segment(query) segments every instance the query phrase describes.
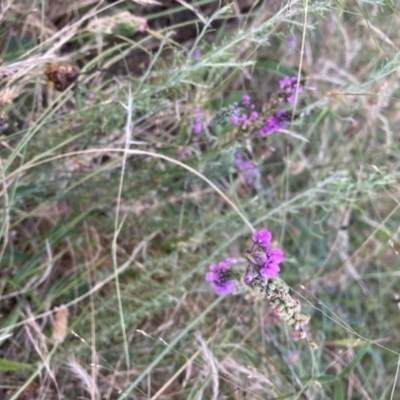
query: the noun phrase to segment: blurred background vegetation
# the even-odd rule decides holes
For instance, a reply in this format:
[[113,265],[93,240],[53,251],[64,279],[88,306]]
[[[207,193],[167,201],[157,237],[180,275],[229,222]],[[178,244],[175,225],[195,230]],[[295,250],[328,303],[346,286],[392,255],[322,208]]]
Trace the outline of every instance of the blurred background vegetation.
[[[397,373],[399,362],[399,225],[400,97],[399,82],[400,0],[328,0],[324,1],[248,0],[148,0],[104,1],[82,0],[2,0],[0,8],[0,188],[1,198],[0,295],[0,399],[396,399],[400,390]],[[280,276],[288,283],[311,319],[305,340],[299,340],[289,327],[278,321],[264,299],[244,290],[219,298],[203,279],[209,265],[231,255],[241,255],[251,244],[248,220],[255,229],[270,229],[275,245],[283,249],[286,257]],[[209,130],[206,123],[247,93],[262,116],[267,117],[281,78],[299,75],[304,89],[292,110],[292,120],[285,130],[261,138],[254,129],[242,129],[227,122]],[[250,187],[232,163],[237,150],[257,167],[259,184]],[[64,342],[54,345],[54,310],[65,304],[70,314]],[[205,121],[201,134],[193,133],[194,109],[199,108]]]

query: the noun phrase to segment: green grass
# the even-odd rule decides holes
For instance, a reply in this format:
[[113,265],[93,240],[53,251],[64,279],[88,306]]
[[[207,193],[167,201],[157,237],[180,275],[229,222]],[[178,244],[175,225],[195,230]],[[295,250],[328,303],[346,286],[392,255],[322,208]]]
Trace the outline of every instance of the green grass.
[[[54,2],[24,2],[9,0],[0,16],[0,114],[9,126],[1,123],[0,162],[1,226],[0,267],[0,399],[279,399],[396,399],[399,391],[398,366],[399,309],[394,299],[400,292],[399,188],[400,137],[399,42],[399,0],[292,1],[290,15],[285,1],[235,2],[231,4],[209,0],[153,5],[148,2],[64,2],[62,7]],[[298,341],[289,326],[277,320],[264,299],[246,289],[218,298],[204,279],[208,266],[230,255],[242,255],[251,245],[251,231],[265,227],[273,233],[274,245],[284,250],[285,258],[280,276],[302,302],[302,311],[311,315],[307,339]],[[193,135],[193,109],[200,108],[208,122],[247,92],[264,116],[279,88],[278,81],[288,74],[304,79],[304,90],[298,98],[289,127],[264,138],[226,123]],[[61,93],[49,87],[44,71],[48,63],[77,64],[82,72],[77,83]],[[250,188],[233,167],[233,155],[238,149],[258,166],[261,186]],[[64,303],[70,312],[65,342],[55,345],[51,338],[56,308]],[[148,20],[147,32],[138,32],[141,17]],[[292,49],[286,41],[293,35],[297,46]],[[199,59],[190,55],[195,48],[201,51]],[[190,155],[182,157],[181,150],[190,149]]]

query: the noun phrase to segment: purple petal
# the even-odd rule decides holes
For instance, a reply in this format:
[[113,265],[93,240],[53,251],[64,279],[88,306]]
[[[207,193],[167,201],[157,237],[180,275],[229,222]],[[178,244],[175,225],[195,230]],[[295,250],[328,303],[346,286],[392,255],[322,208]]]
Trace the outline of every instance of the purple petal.
[[270,262],[272,263],[270,263],[263,268],[265,268],[269,270],[279,272],[280,270],[280,268],[278,264],[274,263]]
[[274,263],[279,263],[283,261],[284,259],[284,254],[282,250],[278,249],[274,249],[269,252],[269,260]]
[[197,59],[201,57],[201,53],[199,49],[194,49],[193,54],[192,52],[192,57],[195,59]]
[[253,186],[256,182],[258,174],[258,171],[255,165],[249,162],[244,162],[239,170],[242,174],[248,186]]
[[229,269],[230,269],[230,265],[224,260],[218,263],[218,269],[219,271],[224,272]]
[[205,280],[208,282],[213,282],[219,278],[219,275],[217,273],[213,272],[207,272],[205,276]]
[[192,112],[194,115],[195,116],[194,121],[192,126],[192,130],[194,134],[199,134],[204,130],[206,125],[204,121],[204,115],[200,109],[199,108],[195,108]]
[[267,279],[272,279],[276,277],[280,269],[279,270],[279,266],[277,266],[278,268],[278,270],[274,270],[269,268],[263,267],[265,268],[261,268],[259,272],[262,278],[266,280]]
[[285,127],[287,122],[288,117],[287,112],[286,110],[282,110],[275,113],[269,118],[265,121],[264,125],[260,130],[259,132],[262,137],[266,136],[280,129]]
[[209,267],[209,272],[207,272],[205,276],[205,280],[210,283],[217,295],[222,295],[228,293],[233,290],[235,284],[235,280],[230,278],[226,275],[226,271],[230,269],[230,265],[227,261],[228,259],[218,263],[218,265],[212,264]]
[[287,42],[288,46],[292,49],[295,49],[296,47],[296,41],[293,35],[289,35],[287,38]]
[[272,237],[272,235],[268,230],[264,229],[261,230],[256,232],[252,235],[252,239],[254,243],[262,247],[267,247],[269,244]]
[[193,125],[192,129],[194,134],[198,134],[201,133],[202,129],[202,124],[198,122],[195,122]]
[[291,86],[292,82],[290,77],[288,75],[281,80],[279,81],[279,85],[281,90],[284,90]]
[[218,266],[214,264],[212,264],[209,266],[209,270],[213,272],[218,272]]
[[217,295],[222,295],[226,294],[230,292],[234,289],[235,283],[235,282],[233,279],[222,284],[214,284],[213,286],[214,290]]
[[249,105],[250,103],[250,96],[248,95],[244,95],[242,98],[242,104],[245,105]]
[[240,122],[241,122],[244,128],[248,125],[249,121],[249,119],[244,113],[240,118]]
[[244,160],[242,154],[238,151],[236,151],[234,155],[234,162],[238,163],[242,163]]
[[230,266],[234,265],[243,264],[247,262],[247,259],[242,257],[228,257],[224,260],[223,261]]
[[233,116],[230,118],[230,122],[234,125],[238,125],[239,121],[239,117],[237,116]]
[[256,165],[252,162],[244,161],[243,157],[239,151],[236,151],[234,157],[233,165],[236,170],[242,174],[248,186],[255,186],[259,180],[259,171]]
[[255,121],[257,120],[259,116],[257,112],[255,111],[253,111],[252,113],[251,111],[250,118],[249,117],[250,121]]
[[257,252],[253,254],[257,262],[257,265],[262,266],[264,266],[269,259],[265,253],[261,252]]

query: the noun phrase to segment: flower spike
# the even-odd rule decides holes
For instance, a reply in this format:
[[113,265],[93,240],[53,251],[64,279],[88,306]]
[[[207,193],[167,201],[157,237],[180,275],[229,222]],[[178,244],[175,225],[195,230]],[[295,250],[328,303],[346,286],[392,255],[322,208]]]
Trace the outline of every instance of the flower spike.
[[231,270],[231,266],[235,266],[247,263],[247,268],[243,278],[245,284],[265,295],[269,304],[276,312],[277,317],[284,321],[296,331],[300,331],[299,338],[305,338],[305,332],[302,327],[310,321],[310,316],[301,313],[301,305],[299,300],[292,298],[289,292],[289,286],[276,276],[280,271],[280,264],[284,259],[284,252],[280,249],[273,249],[271,245],[272,234],[266,228],[255,232],[252,236],[253,245],[251,249],[247,250],[244,257],[229,257],[219,263],[210,265],[209,272],[206,273],[205,280],[210,283],[217,295],[223,295],[232,292],[234,289],[237,276],[235,272]]

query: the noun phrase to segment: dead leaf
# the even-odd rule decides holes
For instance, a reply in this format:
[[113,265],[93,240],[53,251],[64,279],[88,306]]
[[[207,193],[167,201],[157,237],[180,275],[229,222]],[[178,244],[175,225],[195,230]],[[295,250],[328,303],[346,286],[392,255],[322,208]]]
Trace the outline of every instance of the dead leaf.
[[47,65],[45,72],[46,75],[49,80],[54,86],[57,90],[62,91],[66,90],[70,86],[76,81],[79,75],[79,69],[74,65],[62,65],[58,63]]

